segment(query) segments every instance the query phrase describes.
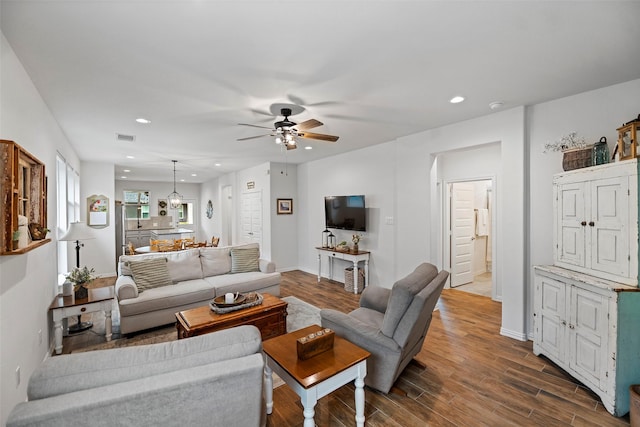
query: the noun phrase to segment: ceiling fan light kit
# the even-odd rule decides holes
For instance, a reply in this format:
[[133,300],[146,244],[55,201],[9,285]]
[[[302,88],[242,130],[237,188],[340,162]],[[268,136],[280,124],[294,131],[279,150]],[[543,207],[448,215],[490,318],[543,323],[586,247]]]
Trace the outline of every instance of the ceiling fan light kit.
[[[308,132],[307,130],[324,125],[323,123],[315,119],[310,119],[298,124],[290,120],[289,117],[292,113],[292,108],[281,108],[280,112],[284,119],[275,122],[273,131],[269,134],[255,136],[244,138],[239,138],[238,141],[250,140],[267,136],[274,136],[276,144],[284,144],[288,150],[297,148],[296,138],[301,138],[314,139],[329,142],[335,142],[340,138],[337,136]],[[262,126],[241,123],[238,125],[270,129]]]

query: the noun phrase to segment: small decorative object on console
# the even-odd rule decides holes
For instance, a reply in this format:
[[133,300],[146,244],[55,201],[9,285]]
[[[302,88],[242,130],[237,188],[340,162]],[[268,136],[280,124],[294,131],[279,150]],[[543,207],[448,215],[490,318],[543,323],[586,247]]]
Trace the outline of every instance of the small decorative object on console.
[[617,151],[619,155],[619,160],[625,160],[634,158],[639,154],[638,143],[638,136],[640,133],[640,113],[637,118],[631,121],[626,123],[621,127],[617,129],[618,135]]
[[300,338],[296,342],[298,359],[305,360],[332,349],[334,344],[335,332],[327,328]]

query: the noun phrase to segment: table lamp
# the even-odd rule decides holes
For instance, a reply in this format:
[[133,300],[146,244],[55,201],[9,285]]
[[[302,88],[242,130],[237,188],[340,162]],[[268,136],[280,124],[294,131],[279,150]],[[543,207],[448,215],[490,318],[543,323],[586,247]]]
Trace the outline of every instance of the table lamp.
[[[78,222],[70,223],[68,231],[61,237],[57,240],[62,241],[75,241],[76,245],[75,249],[76,251],[76,267],[80,268],[80,248],[85,245],[79,242],[82,240],[87,240],[95,238],[90,228],[83,222]],[[67,329],[69,333],[77,333],[88,329],[93,326],[92,322],[81,322],[81,316],[78,314],[78,322]]]

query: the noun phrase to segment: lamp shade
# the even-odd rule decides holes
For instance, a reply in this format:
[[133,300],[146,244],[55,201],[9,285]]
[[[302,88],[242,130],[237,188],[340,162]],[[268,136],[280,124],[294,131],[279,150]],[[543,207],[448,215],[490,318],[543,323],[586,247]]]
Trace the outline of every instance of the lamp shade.
[[69,229],[67,231],[62,237],[57,240],[61,241],[76,241],[94,239],[95,237],[92,230],[83,222],[74,222],[69,225]]

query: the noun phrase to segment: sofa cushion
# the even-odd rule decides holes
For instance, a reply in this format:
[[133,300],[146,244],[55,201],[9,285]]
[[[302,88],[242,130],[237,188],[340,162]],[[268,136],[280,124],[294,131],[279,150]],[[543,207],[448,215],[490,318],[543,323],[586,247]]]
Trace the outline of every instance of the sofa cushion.
[[145,290],[165,286],[172,285],[173,283],[170,277],[166,258],[155,258],[152,259],[129,261],[129,266],[131,270],[139,292],[143,292]]
[[203,278],[200,260],[200,253],[198,248],[188,250],[169,252],[167,257],[169,274],[174,283],[190,280],[199,279]]
[[401,320],[416,294],[435,278],[438,272],[436,267],[428,263],[422,263],[414,271],[407,276],[399,280],[393,285],[387,306],[382,326],[381,332],[388,337],[392,337],[400,320]]
[[207,247],[205,248],[200,248],[200,257],[204,277],[213,276],[230,273],[231,269],[230,247]]
[[257,291],[269,287],[279,285],[281,280],[281,276],[279,272],[272,273],[252,272],[245,273],[231,274],[207,277],[203,278],[214,290],[216,296],[223,295],[229,292],[241,292],[241,293]]
[[176,308],[176,312],[180,307],[200,302],[204,305],[210,300],[215,297],[215,291],[209,283],[202,279],[195,279],[187,281],[180,282],[172,286],[162,287],[147,290],[139,294],[137,298],[122,300],[119,301],[119,309],[121,317],[131,316],[172,308]]
[[260,254],[258,248],[231,248],[231,273],[244,273],[248,272],[259,271],[259,262],[258,262]]

